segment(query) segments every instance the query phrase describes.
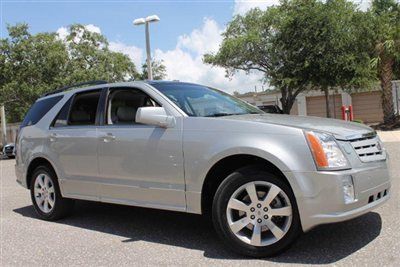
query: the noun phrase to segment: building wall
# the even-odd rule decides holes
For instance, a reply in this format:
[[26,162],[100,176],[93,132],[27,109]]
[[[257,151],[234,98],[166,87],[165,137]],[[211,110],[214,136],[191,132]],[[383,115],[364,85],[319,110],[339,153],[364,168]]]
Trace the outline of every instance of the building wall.
[[[15,142],[19,127],[19,123],[15,123],[11,124],[7,124],[6,129],[6,136],[7,138],[6,143],[13,143]],[[3,134],[0,128],[0,137],[1,135],[0,141],[1,139],[2,141]],[[1,144],[1,141],[0,142]]]
[[383,120],[383,112],[381,100],[381,93],[378,91],[374,91],[372,92],[368,92],[356,93],[351,95],[352,99],[354,120],[355,119],[361,120],[365,123],[370,123],[379,122]]
[[[366,123],[377,123],[383,121],[383,112],[381,102],[381,94],[379,88],[374,91],[362,92],[350,94],[343,92],[339,92],[331,95],[330,100],[331,113],[333,118],[341,119],[341,109],[342,105],[348,106],[352,104],[353,108],[354,119],[359,119]],[[322,91],[311,91],[304,94],[299,94],[294,105],[290,113],[293,115],[302,115],[326,117],[326,108],[325,97]],[[237,96],[240,98],[256,106],[272,104],[276,104],[281,107],[280,99],[281,95],[279,92],[260,92],[258,93],[249,93]],[[396,114],[400,114],[400,81],[393,81],[393,93],[395,112]]]
[[397,81],[392,81],[393,87],[393,95],[394,103],[395,113],[398,115],[400,115],[400,80],[395,80]]
[[[324,95],[322,96],[314,96],[306,97],[306,105],[307,115],[310,116],[326,117],[326,100]],[[330,98],[330,109],[331,117],[334,118],[341,119],[342,115],[341,116],[342,97],[339,93],[335,95],[331,95]]]

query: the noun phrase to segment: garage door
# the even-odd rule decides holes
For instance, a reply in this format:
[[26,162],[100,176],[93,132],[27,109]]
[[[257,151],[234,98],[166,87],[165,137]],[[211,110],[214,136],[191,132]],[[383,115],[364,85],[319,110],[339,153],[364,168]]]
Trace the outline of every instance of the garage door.
[[[325,96],[313,96],[311,97],[306,97],[307,116],[311,116],[326,117],[326,103]],[[334,118],[341,119],[341,110],[342,102],[340,93],[335,95],[331,95],[330,98],[330,103],[331,117]]]
[[383,112],[381,102],[381,94],[378,90],[373,92],[368,92],[358,93],[352,94],[352,103],[353,107],[354,119],[359,119],[366,123],[370,123],[381,122],[383,119]]

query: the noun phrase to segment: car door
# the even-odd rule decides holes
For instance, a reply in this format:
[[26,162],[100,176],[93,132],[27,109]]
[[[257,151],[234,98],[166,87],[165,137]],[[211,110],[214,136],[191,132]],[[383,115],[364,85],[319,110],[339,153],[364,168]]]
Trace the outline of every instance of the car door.
[[172,128],[163,128],[155,126],[135,123],[135,115],[138,108],[144,106],[152,106],[159,105],[155,100],[142,90],[135,88],[115,88],[110,90],[104,104],[105,110],[103,124],[98,127],[99,141],[98,146],[99,174],[102,180],[100,192],[101,200],[107,202],[120,203],[166,209],[185,210],[185,188],[183,166],[182,135],[182,125],[181,120],[177,120],[176,126]]
[[64,105],[56,117],[49,130],[48,147],[50,156],[58,171],[61,190],[64,196],[85,199],[98,200],[98,190],[99,186],[98,173],[97,147],[98,139],[96,124],[97,111],[101,93],[101,90],[91,90],[73,95]]

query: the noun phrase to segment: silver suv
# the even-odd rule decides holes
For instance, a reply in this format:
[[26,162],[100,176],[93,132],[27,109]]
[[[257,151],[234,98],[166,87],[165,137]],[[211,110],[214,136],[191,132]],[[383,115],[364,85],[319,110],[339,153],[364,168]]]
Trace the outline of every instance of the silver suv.
[[73,209],[73,199],[79,199],[169,210],[208,215],[212,218],[216,231],[228,247],[239,253],[255,257],[271,256],[286,249],[299,234],[321,224],[343,221],[359,216],[370,211],[389,199],[390,183],[387,164],[387,154],[375,132],[367,126],[330,119],[310,117],[267,114],[253,106],[220,91],[201,85],[180,82],[148,81],[108,84],[101,83],[84,88],[65,88],[49,94],[37,100],[28,113],[21,127],[16,146],[16,171],[18,183],[30,190],[33,205],[39,217],[46,220],[57,220],[67,215]]

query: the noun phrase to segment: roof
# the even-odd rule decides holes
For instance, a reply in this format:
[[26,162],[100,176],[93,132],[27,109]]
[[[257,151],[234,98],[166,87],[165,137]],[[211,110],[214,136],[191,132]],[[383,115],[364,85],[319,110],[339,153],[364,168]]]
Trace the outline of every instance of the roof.
[[137,80],[139,81],[119,82],[110,83],[103,81],[94,81],[82,83],[78,83],[73,85],[63,87],[55,90],[51,92],[47,93],[38,99],[44,99],[48,97],[58,96],[59,95],[63,95],[67,93],[74,93],[87,90],[96,89],[100,89],[106,87],[125,87],[134,86],[140,84],[147,84],[151,85],[164,84],[175,85],[173,84],[186,85],[199,85],[194,83],[175,81],[159,80]]
[[176,84],[183,85],[199,85],[199,84],[187,82],[182,82],[175,80],[171,81],[163,80],[144,80],[146,81],[142,81],[151,85],[164,84],[172,85]]

